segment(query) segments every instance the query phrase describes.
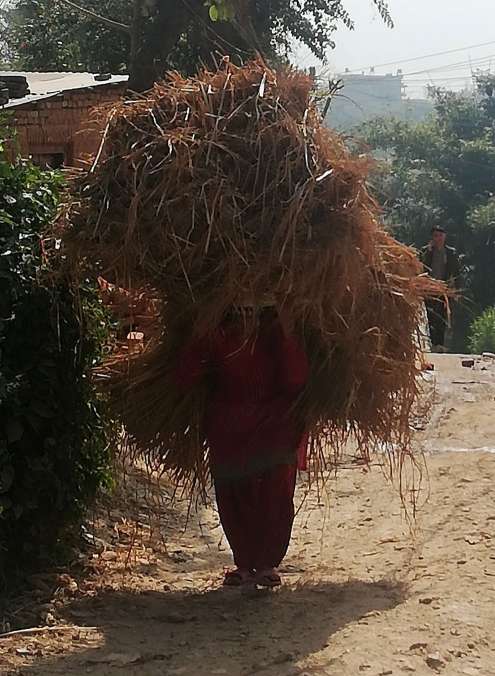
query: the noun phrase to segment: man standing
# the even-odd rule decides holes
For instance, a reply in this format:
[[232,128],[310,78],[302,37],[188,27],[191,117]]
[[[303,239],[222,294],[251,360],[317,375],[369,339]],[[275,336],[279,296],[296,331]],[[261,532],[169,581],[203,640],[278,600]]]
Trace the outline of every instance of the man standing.
[[[434,278],[445,282],[454,289],[458,287],[460,273],[460,265],[458,256],[454,248],[446,246],[447,232],[442,226],[433,226],[432,231],[432,239],[422,252],[422,261],[429,274]],[[442,299],[432,299],[427,302],[427,311],[430,336],[433,350],[439,352],[445,352],[445,336],[448,320],[448,303]]]

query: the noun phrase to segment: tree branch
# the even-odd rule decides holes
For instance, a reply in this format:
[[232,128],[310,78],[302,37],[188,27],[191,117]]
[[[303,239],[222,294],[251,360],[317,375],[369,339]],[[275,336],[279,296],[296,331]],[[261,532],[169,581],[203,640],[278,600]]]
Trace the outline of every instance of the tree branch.
[[[143,15],[143,0],[134,0],[134,13],[131,32],[131,52],[130,73],[128,85],[129,89],[136,92],[142,92],[152,87],[157,78],[164,76],[166,59],[180,37],[187,29],[190,18],[184,6],[177,0],[158,0],[153,5],[154,12],[151,18]],[[196,3],[200,4],[203,0],[192,0]]]
[[210,19],[205,19],[198,9],[196,9],[189,4],[188,0],[180,0],[183,5],[191,15],[191,16],[199,21],[199,22],[206,30],[208,32],[223,42],[223,48],[227,47],[231,48],[235,50],[239,50],[239,48],[226,40],[216,29]]
[[102,16],[91,10],[80,6],[76,4],[70,0],[59,0],[59,1],[77,11],[80,13],[109,27],[115,29],[125,32],[128,34],[130,33],[130,26],[127,25]]

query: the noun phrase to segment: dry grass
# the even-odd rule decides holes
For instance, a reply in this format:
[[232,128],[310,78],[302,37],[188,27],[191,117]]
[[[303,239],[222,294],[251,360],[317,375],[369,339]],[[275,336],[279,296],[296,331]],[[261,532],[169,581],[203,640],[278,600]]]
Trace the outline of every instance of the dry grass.
[[226,60],[217,72],[205,72],[190,80],[173,73],[143,98],[119,104],[110,110],[100,150],[91,170],[76,180],[65,226],[67,246],[75,275],[91,271],[128,289],[142,290],[160,302],[154,306],[160,330],[143,354],[130,360],[117,355],[107,367],[115,409],[125,425],[130,447],[190,486],[207,481],[207,443],[201,426],[205,391],[194,392],[185,398],[175,388],[173,374],[178,349],[194,334],[203,334],[217,327],[228,308],[241,300],[257,303],[268,293],[274,298],[282,321],[304,341],[311,364],[311,377],[298,409],[311,433],[312,466],[316,473],[336,465],[351,434],[365,463],[373,452],[388,452],[391,472],[402,467],[405,456],[411,457],[409,420],[417,392],[420,358],[416,336],[424,297],[443,293],[442,287],[423,274],[415,252],[395,241],[382,227],[378,208],[366,188],[370,158],[351,156],[338,135],[325,128],[311,99],[311,79],[295,71],[276,73],[257,61],[237,69]]

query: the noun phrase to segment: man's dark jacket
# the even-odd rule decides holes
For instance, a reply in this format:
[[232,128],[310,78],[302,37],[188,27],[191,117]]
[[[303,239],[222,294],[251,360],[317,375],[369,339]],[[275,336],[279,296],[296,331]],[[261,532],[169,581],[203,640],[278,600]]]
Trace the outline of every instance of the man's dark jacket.
[[[456,250],[452,247],[446,246],[446,277],[445,281],[452,285],[455,288],[459,288],[460,284],[461,270],[461,264]],[[431,273],[432,268],[433,250],[432,246],[429,245],[421,251],[421,260],[428,273]]]

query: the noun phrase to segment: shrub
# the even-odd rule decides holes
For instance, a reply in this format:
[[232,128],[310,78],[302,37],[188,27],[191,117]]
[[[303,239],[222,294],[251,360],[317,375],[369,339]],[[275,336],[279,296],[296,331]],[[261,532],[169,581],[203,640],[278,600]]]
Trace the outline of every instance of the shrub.
[[471,351],[476,354],[480,354],[484,352],[495,352],[495,307],[489,307],[479,317],[475,319],[471,327],[470,333],[469,346]]
[[79,289],[76,299],[69,285],[54,275],[53,262],[46,256],[42,235],[56,212],[62,180],[56,173],[41,170],[28,163],[7,161],[0,148],[0,586],[15,564],[16,569],[52,554],[66,527],[77,522],[88,502],[108,479],[109,453],[101,405],[88,378],[90,368],[100,356],[105,337],[105,313],[95,293],[88,288]]

